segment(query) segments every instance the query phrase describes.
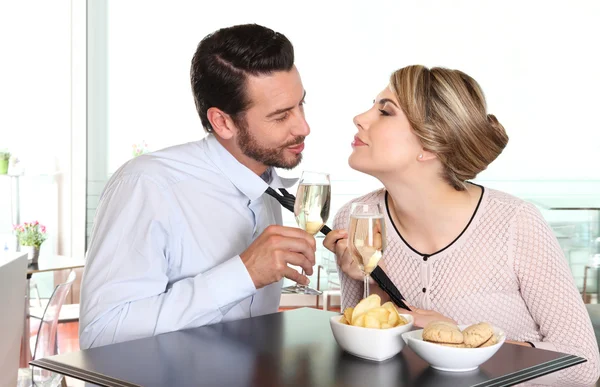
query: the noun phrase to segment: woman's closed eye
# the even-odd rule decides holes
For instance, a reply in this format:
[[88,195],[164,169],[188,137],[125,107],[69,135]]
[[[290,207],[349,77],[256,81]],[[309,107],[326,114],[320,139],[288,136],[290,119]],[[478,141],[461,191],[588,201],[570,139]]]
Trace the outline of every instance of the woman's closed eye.
[[392,115],[383,109],[379,109],[380,114],[383,116],[389,116]]

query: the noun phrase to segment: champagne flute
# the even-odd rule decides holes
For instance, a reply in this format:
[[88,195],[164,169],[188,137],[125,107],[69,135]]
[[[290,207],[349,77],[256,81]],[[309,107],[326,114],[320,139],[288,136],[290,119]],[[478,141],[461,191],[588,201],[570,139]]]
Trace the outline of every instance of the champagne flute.
[[[317,234],[325,224],[329,216],[331,195],[329,174],[305,171],[302,174],[298,187],[294,208],[294,213],[298,226],[313,236]],[[283,291],[289,293],[317,295],[323,294],[319,291],[298,283],[284,288]],[[301,274],[305,274],[304,269]]]
[[349,234],[349,246],[352,257],[358,265],[363,274],[364,280],[364,287],[363,298],[369,297],[369,277],[373,270],[376,268],[385,248],[386,240],[385,223],[382,209],[380,204],[366,203],[357,202],[353,204],[351,208]]

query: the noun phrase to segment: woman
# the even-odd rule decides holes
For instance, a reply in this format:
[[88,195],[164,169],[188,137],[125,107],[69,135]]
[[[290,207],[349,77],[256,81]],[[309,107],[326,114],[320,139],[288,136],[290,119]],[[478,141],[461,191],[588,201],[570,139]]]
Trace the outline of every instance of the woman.
[[[380,265],[406,298],[418,327],[434,320],[447,320],[462,324],[486,321],[504,329],[512,343],[579,355],[587,359],[586,363],[540,379],[544,384],[569,385],[592,385],[599,377],[599,351],[590,320],[557,240],[537,209],[532,205],[508,194],[469,183],[501,153],[508,141],[504,128],[493,115],[487,114],[483,92],[473,78],[457,70],[408,66],[397,71],[391,76],[390,83],[377,97],[372,108],[354,119],[357,130],[348,164],[354,169],[373,176],[382,182],[385,188],[368,194],[353,201],[380,203],[386,212],[387,246]],[[348,252],[347,231],[351,202],[345,205],[334,218],[334,229],[325,240],[324,245],[336,254],[341,279],[342,308],[355,305],[363,296],[362,274]],[[370,290],[388,299],[380,289],[373,285]]]

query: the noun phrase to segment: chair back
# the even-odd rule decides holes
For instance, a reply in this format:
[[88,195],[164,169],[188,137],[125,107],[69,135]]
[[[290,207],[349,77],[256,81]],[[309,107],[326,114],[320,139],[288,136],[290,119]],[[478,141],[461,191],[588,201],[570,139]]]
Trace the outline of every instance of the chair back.
[[[57,331],[60,312],[63,305],[76,277],[76,273],[71,270],[66,282],[56,286],[52,294],[41,318],[33,352],[33,360],[40,359],[58,354]],[[60,382],[62,376],[33,366],[32,375],[34,383],[42,383],[45,385],[56,385],[52,382]]]
[[326,273],[327,281],[327,289],[340,289],[340,283],[337,265],[336,261],[335,254],[324,248],[321,253],[321,265],[324,269]]

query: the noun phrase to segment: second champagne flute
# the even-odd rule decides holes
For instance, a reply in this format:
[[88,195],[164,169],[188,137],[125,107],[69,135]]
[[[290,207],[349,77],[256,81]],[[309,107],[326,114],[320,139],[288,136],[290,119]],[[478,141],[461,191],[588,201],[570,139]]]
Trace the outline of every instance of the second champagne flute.
[[366,203],[357,202],[352,205],[350,215],[349,238],[349,246],[352,257],[358,265],[363,274],[364,280],[364,287],[363,298],[369,297],[369,277],[371,273],[377,266],[379,261],[382,257],[386,242],[386,238],[385,223],[382,209],[380,204]]

